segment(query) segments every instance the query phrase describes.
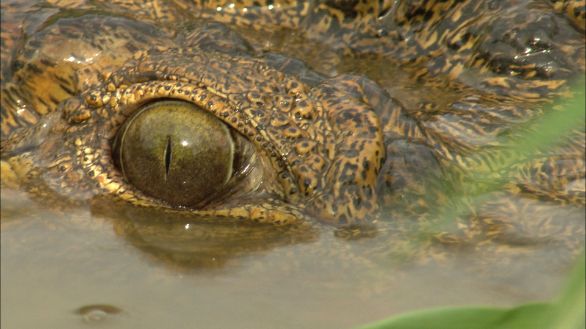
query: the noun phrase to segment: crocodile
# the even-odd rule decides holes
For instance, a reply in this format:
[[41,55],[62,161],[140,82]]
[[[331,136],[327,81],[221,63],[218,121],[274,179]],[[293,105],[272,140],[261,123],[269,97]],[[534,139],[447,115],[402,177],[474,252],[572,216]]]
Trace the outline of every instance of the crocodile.
[[[489,1],[194,1],[122,0],[115,1],[49,0],[38,3],[7,2],[2,4],[2,185],[24,190],[39,201],[52,204],[120,203],[145,213],[171,213],[192,219],[263,223],[278,227],[315,221],[345,227],[365,225],[401,215],[416,223],[433,217],[433,209],[451,203],[448,191],[457,190],[467,170],[490,167],[511,155],[501,152],[502,136],[514,136],[519,128],[542,116],[554,98],[570,94],[570,82],[584,73],[585,1],[522,1],[512,4]],[[488,211],[490,216],[477,215],[477,223],[468,219],[463,237],[469,239],[472,233],[492,238],[510,229],[557,233],[567,224],[537,208],[528,210],[524,200],[538,199],[563,205],[584,205],[584,129],[576,129],[563,145],[517,165]],[[285,44],[264,46],[268,35],[278,33],[287,36]],[[369,77],[343,65],[349,57],[353,63],[376,63],[361,70]],[[395,79],[417,87],[425,93],[397,88]],[[582,225],[567,231],[581,246]],[[402,68],[396,76],[382,64]]]

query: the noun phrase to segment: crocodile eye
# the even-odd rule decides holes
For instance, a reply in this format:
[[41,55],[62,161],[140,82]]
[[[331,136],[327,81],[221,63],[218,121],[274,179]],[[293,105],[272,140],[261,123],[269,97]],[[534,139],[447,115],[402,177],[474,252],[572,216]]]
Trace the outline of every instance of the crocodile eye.
[[203,205],[223,190],[225,185],[229,182],[234,172],[235,144],[233,137],[228,127],[212,115],[190,103],[171,100],[165,100],[145,105],[129,118],[118,132],[113,145],[113,158],[126,180],[148,195],[167,202],[173,206],[184,206],[191,207]]

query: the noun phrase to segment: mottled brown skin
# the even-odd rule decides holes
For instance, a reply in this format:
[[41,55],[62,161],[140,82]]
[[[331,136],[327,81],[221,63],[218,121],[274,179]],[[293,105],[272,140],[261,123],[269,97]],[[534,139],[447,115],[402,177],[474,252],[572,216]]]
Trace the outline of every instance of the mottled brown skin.
[[[258,7],[247,1],[236,1],[234,5],[213,1],[116,1],[93,4],[81,1],[50,1],[45,10],[28,17],[26,6],[3,4],[2,39],[2,167],[4,184],[15,183],[43,199],[83,202],[103,195],[141,207],[187,214],[193,218],[223,218],[277,224],[304,223],[309,217],[337,225],[366,223],[376,218],[382,209],[400,208],[423,219],[435,205],[446,203],[447,168],[456,168],[453,178],[470,169],[489,168],[507,154],[477,151],[500,147],[497,137],[543,113],[544,102],[568,92],[567,82],[584,72],[584,1],[522,2],[513,10],[490,1],[311,1],[257,1]],[[253,143],[262,159],[262,185],[257,189],[240,191],[200,209],[173,209],[161,201],[143,194],[125,181],[111,159],[111,143],[119,127],[142,103],[169,98],[191,102],[213,114]],[[345,74],[329,77],[330,66],[313,71],[298,60],[259,51],[233,31],[216,22],[266,31],[283,28],[299,30],[307,39],[325,43],[341,56],[369,56],[401,65],[423,86],[450,88],[461,91],[462,97],[446,106],[409,99],[397,99],[368,78]],[[522,206],[506,201],[513,195],[536,197],[557,202],[584,205],[584,149],[584,130],[574,132],[567,144],[534,161],[522,163],[491,211],[504,210],[506,221],[511,221]],[[67,9],[79,10],[83,16],[45,20]],[[549,228],[555,220],[550,217],[537,225]],[[491,236],[489,223],[481,230],[483,236]],[[95,15],[84,10],[114,14],[110,16]],[[469,225],[468,232],[478,230],[479,223]],[[25,39],[20,32],[34,31]]]

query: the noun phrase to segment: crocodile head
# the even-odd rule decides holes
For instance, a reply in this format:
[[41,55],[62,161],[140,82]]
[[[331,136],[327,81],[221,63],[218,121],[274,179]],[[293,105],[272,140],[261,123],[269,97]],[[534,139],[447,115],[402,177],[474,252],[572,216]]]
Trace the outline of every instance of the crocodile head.
[[[369,222],[383,205],[393,204],[406,188],[443,202],[422,176],[444,179],[441,162],[456,162],[466,168],[459,155],[478,149],[475,143],[489,144],[517,120],[533,118],[531,111],[511,105],[517,99],[529,100],[562,88],[570,75],[571,58],[576,58],[581,69],[585,65],[574,37],[557,40],[553,37],[577,32],[554,11],[570,13],[570,5],[562,1],[546,11],[539,8],[513,14],[491,3],[459,3],[419,5],[410,2],[376,3],[364,7],[333,1],[320,4],[284,3],[274,12],[262,6],[200,8],[203,19],[177,31],[170,26],[182,16],[178,11],[157,10],[133,13],[144,22],[126,17],[135,5],[129,2],[118,17],[89,14],[60,19],[41,27],[9,56],[12,64],[3,72],[2,123],[3,176],[44,199],[83,203],[100,198],[187,217],[285,224],[304,222],[310,217],[340,225]],[[333,78],[313,71],[300,61],[255,48],[229,28],[214,21],[243,25],[261,21],[265,27],[303,28],[326,42],[337,39],[337,47],[358,54],[375,54],[413,65],[412,75],[433,85],[433,76],[442,75],[480,94],[441,110],[415,111],[410,114],[379,85],[364,77],[340,75]],[[453,129],[449,116],[464,117],[461,112],[485,101],[491,103],[467,122],[467,129]],[[533,18],[544,11],[552,15],[527,25],[520,17]],[[484,17],[472,14],[484,9],[504,14]],[[448,12],[456,23],[454,28],[443,18]],[[571,24],[580,24],[580,14],[571,16]],[[487,92],[503,92],[503,98],[487,96]],[[502,26],[518,27],[504,34]],[[207,122],[194,128],[189,122]],[[496,111],[494,103],[505,104]]]
[[[360,94],[348,92],[339,80],[327,80],[296,61],[274,54],[255,56],[247,43],[222,25],[211,23],[169,39],[148,25],[119,18],[87,17],[62,20],[27,42],[25,54],[31,56],[7,86],[6,102],[25,102],[39,113],[47,112],[32,126],[17,132],[3,144],[3,156],[24,185],[54,197],[85,201],[100,195],[126,201],[135,205],[188,213],[195,217],[237,219],[276,223],[291,223],[310,215],[332,223],[362,222],[377,209],[376,182],[385,154],[381,124],[372,106],[362,100]],[[2,122],[4,131],[28,118],[9,117]],[[62,44],[55,40],[66,33],[81,35]],[[302,65],[296,76],[285,72],[293,65]],[[216,38],[232,41],[226,44],[210,43]],[[137,135],[135,127],[142,126],[142,136]],[[163,138],[165,147],[156,149]]]

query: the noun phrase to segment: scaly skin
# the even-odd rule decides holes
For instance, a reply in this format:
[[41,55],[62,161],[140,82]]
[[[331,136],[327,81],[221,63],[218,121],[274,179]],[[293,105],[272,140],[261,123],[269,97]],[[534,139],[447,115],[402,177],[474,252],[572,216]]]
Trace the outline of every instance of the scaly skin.
[[[397,208],[406,194],[414,197],[401,205],[410,213],[422,215],[432,205],[446,203],[445,188],[433,186],[447,180],[447,168],[457,167],[459,171],[487,166],[499,161],[499,152],[474,158],[476,151],[499,146],[497,137],[543,113],[543,101],[567,92],[567,81],[584,72],[584,1],[558,1],[537,6],[524,1],[512,10],[488,1],[451,2],[419,1],[265,1],[238,1],[234,5],[213,1],[129,1],[99,2],[54,0],[31,20],[25,5],[3,4],[2,41],[2,167],[4,184],[15,184],[44,200],[82,202],[104,196],[136,205],[204,218],[226,218],[277,224],[303,223],[310,217],[338,225],[366,223],[376,218],[382,208]],[[243,191],[200,209],[173,209],[161,201],[145,195],[126,182],[112,161],[111,143],[120,126],[142,103],[167,97],[190,102],[211,113],[252,142],[261,158],[258,174],[263,182],[258,188]],[[441,87],[461,91],[462,97],[446,106],[395,97],[367,78],[350,75],[327,76],[329,66],[316,73],[299,61],[275,54],[263,54],[233,31],[215,21],[265,31],[284,28],[298,30],[309,40],[319,40],[344,56],[368,56],[406,66],[404,70],[430,88]],[[584,131],[576,131],[568,144],[520,167],[505,193],[532,195],[564,203],[584,204],[584,189],[567,187],[584,178]],[[39,22],[64,9],[80,10],[84,15]],[[505,195],[499,207],[514,215],[520,205],[511,206]],[[538,225],[553,226],[551,217]],[[96,15],[86,10],[113,14],[109,16]],[[24,38],[21,31],[36,31]]]

